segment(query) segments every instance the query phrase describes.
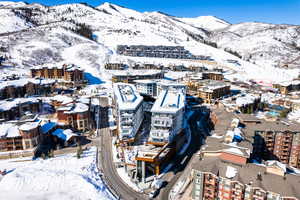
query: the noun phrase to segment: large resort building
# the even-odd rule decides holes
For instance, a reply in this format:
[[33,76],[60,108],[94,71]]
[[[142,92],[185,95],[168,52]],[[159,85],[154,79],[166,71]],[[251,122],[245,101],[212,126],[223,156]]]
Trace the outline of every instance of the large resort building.
[[83,82],[84,78],[84,74],[82,69],[79,67],[73,64],[67,65],[68,64],[65,64],[56,66],[51,65],[47,65],[39,67],[36,67],[31,69],[31,73],[32,77],[36,77],[48,79],[61,79],[67,81],[79,82]]
[[197,164],[195,165],[192,173],[194,181],[193,183],[192,200],[216,200],[214,199],[226,200],[297,200],[300,195],[300,192],[298,188],[299,184],[299,179],[296,175],[290,174],[286,174],[286,168],[276,161],[271,161],[265,164],[267,166],[261,166],[249,163],[243,166],[231,163],[225,163],[218,158],[212,157],[207,157]]
[[152,115],[151,120],[151,128],[149,140],[150,143],[171,143],[177,134],[179,134],[183,129],[183,122],[185,107],[185,94],[180,91],[164,90],[159,96],[155,102],[151,110]]
[[[300,196],[298,188],[299,182],[299,178],[293,171],[295,170],[289,162],[289,156],[294,148],[294,158],[300,155],[297,153],[298,145],[297,127],[292,125],[288,126],[278,122],[271,122],[263,121],[249,114],[236,114],[226,111],[222,108],[216,108],[211,118],[213,122],[214,126],[211,137],[206,137],[206,143],[199,152],[199,160],[194,162],[191,177],[193,181],[192,186],[191,198],[194,200],[216,200],[214,199],[226,200],[298,200]],[[270,156],[264,158],[261,162],[257,160],[264,156]]]
[[215,81],[209,80],[211,81],[205,81],[201,83],[201,86],[197,86],[197,96],[202,99],[206,103],[212,103],[222,97],[230,94],[230,85],[227,84],[220,81]]
[[134,83],[135,80],[155,79],[160,79],[164,78],[164,72],[160,70],[135,70],[130,72],[124,71],[122,71],[114,72],[112,76],[112,82],[117,83],[117,82],[130,83]]
[[143,120],[144,115],[143,110],[143,97],[139,95],[134,85],[122,83],[116,83],[113,88],[114,92],[114,98],[116,109],[117,114],[118,134],[120,141],[132,141],[138,131]]
[[196,59],[197,57],[193,55],[187,50],[182,46],[154,46],[134,45],[129,45],[131,46],[123,45],[118,45],[117,48],[117,53],[121,55],[139,57],[148,57],[165,58],[186,59]]

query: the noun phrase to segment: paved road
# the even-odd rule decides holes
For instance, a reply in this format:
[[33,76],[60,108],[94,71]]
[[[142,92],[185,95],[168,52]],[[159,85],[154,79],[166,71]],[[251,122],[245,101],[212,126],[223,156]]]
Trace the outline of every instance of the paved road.
[[[147,199],[144,195],[135,191],[131,188],[125,183],[123,181],[119,176],[114,165],[113,159],[112,156],[112,145],[111,141],[112,139],[110,135],[110,131],[108,127],[108,122],[107,109],[103,109],[101,115],[100,122],[102,125],[106,125],[106,127],[101,128],[100,131],[100,140],[101,150],[99,154],[100,160],[100,162],[104,176],[104,180],[108,185],[117,195],[120,199],[129,200],[140,200]],[[101,98],[100,102],[102,107],[106,107],[108,104],[108,99],[106,98]]]
[[[191,130],[191,144],[187,150],[186,153],[181,156],[177,156],[174,161],[173,160],[174,165],[170,171],[164,175],[163,179],[168,181],[168,183],[166,187],[161,189],[160,193],[157,199],[166,200],[169,198],[169,194],[171,190],[176,183],[177,181],[180,177],[186,170],[190,170],[190,169],[186,167],[190,162],[191,159],[196,152],[200,149],[201,143],[201,135],[199,134],[201,131],[197,126],[197,122],[203,116],[200,111],[195,111],[194,115],[190,118],[189,122]],[[185,162],[183,166],[180,164],[183,158],[185,158],[187,155],[187,159]],[[177,173],[175,172],[178,171]]]

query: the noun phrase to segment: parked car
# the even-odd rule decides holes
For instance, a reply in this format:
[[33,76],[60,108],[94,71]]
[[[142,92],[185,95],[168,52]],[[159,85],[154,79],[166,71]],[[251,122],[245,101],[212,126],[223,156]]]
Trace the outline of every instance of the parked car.
[[155,198],[158,194],[159,190],[152,190],[149,194],[149,198],[151,199]]

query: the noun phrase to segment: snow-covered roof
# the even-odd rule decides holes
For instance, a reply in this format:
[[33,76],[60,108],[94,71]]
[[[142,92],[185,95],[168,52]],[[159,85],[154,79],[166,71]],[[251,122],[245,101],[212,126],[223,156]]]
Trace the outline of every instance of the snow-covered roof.
[[55,80],[47,79],[41,79],[25,78],[21,78],[23,79],[14,80],[4,81],[0,81],[0,90],[6,87],[12,86],[13,87],[22,87],[29,83],[32,83],[42,85],[46,85],[55,83]]
[[68,71],[72,71],[77,70],[83,71],[84,70],[80,67],[74,64],[69,64],[58,63],[54,64],[46,64],[39,66],[32,67],[32,69],[40,69],[45,68],[52,69],[54,68],[61,69],[65,68],[67,72]]
[[293,81],[288,81],[280,82],[276,83],[282,86],[296,85],[300,85],[300,80],[291,80]]
[[259,96],[258,95],[250,94],[246,94],[246,95],[242,97],[238,97],[236,100],[236,102],[237,106],[241,106],[249,104],[254,103],[255,100],[259,99]]
[[70,114],[73,113],[80,113],[87,112],[89,110],[89,106],[85,104],[81,103],[76,103],[74,104],[73,104],[70,110],[65,112],[66,113]]
[[31,123],[26,123],[20,126],[19,129],[23,131],[27,131],[37,128],[39,126],[40,122],[29,122]]
[[143,97],[139,95],[139,94],[137,91],[135,86],[130,84],[120,83],[114,84],[114,88],[113,86],[115,97],[116,97],[116,101],[120,110],[135,110],[138,105],[140,105],[143,100]]
[[213,90],[214,90],[228,86],[228,85],[223,82],[219,81],[215,81],[211,80],[210,81],[206,81],[204,85],[199,89],[206,92],[213,92]]
[[116,71],[112,71],[113,75],[118,76],[129,76],[146,75],[152,75],[157,74],[162,72],[159,70],[114,70]]
[[52,96],[51,100],[61,102],[61,104],[64,104],[62,105],[67,104],[73,102],[73,99],[71,97],[64,95],[57,95],[53,97]]
[[71,137],[75,136],[79,136],[76,134],[70,129],[62,130],[64,129],[57,129],[51,134],[55,136],[56,136],[61,139],[65,141],[68,141]]
[[286,172],[286,165],[278,161],[274,160],[268,160],[270,161],[266,161],[265,165],[268,167],[273,166],[277,167],[281,169],[285,172]]
[[181,109],[185,106],[185,95],[181,92],[171,92],[168,90],[164,90],[159,96],[155,102],[151,110],[151,112],[164,113],[175,113]]
[[0,124],[0,137],[8,137],[6,138],[19,137],[20,135],[20,133],[17,125],[9,123],[5,123],[7,124]]
[[4,100],[0,101],[0,111],[6,111],[12,109],[13,107],[17,107],[19,104],[30,103],[35,103],[39,102],[39,99],[37,98],[16,98],[12,100]]

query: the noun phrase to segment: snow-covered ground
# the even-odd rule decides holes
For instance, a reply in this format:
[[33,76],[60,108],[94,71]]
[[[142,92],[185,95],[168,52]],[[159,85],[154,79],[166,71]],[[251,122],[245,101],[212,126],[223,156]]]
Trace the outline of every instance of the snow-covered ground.
[[95,157],[97,148],[93,147],[83,152],[82,159],[77,159],[76,154],[69,154],[57,156],[46,160],[40,160],[32,161],[28,158],[5,160],[0,160],[0,170],[6,169],[9,173],[0,181],[0,199],[19,200],[19,199],[28,200],[41,200],[39,199],[52,200],[62,199],[67,200],[99,200],[114,199],[103,184],[97,170]]
[[[30,20],[43,27],[35,26],[32,30],[1,37],[0,46],[10,46],[8,52],[12,62],[19,66],[18,71],[25,65],[40,65],[44,63],[69,62],[78,64],[93,76],[99,78],[103,84],[109,87],[110,74],[103,69],[104,63],[117,61],[128,62],[137,62],[170,65],[168,64],[203,65],[194,61],[187,61],[172,59],[139,58],[119,56],[115,52],[117,45],[127,44],[160,45],[182,45],[193,54],[209,56],[217,61],[218,65],[236,72],[226,76],[230,80],[247,80],[251,79],[271,82],[291,80],[299,75],[299,69],[290,70],[275,68],[273,64],[286,57],[295,58],[294,46],[300,45],[298,26],[282,25],[276,25],[261,23],[244,23],[231,25],[223,20],[210,16],[204,16],[196,18],[177,18],[158,12],[141,12],[108,3],[104,3],[96,9],[82,4],[70,4],[48,7],[37,4],[29,5],[5,2],[0,4],[10,8],[18,7],[35,8],[35,15],[27,21],[14,13],[12,9],[3,9],[0,13],[1,18],[0,27],[4,32],[21,30],[32,26]],[[74,28],[74,24],[68,22],[72,19],[77,23],[83,23],[90,26],[97,42],[92,41],[71,32],[67,28]],[[191,34],[198,37],[218,42],[218,49],[191,38]],[[246,57],[252,55],[252,58],[242,60],[222,49],[228,46]],[[227,63],[228,60],[236,60],[240,65]],[[210,30],[214,34],[207,34]],[[286,41],[286,44],[280,41]]]

